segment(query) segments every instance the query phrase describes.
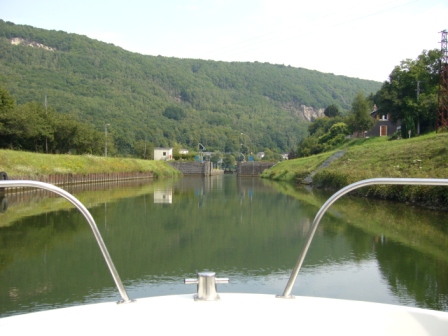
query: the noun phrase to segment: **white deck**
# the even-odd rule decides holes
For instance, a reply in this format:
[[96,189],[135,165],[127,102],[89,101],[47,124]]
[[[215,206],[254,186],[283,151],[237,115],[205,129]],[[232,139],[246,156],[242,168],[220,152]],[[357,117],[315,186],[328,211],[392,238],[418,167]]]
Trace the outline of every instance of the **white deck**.
[[194,301],[191,295],[177,295],[140,299],[132,303],[119,305],[114,302],[88,305],[66,308],[15,316],[0,319],[0,335],[138,335],[142,334],[161,335],[197,335],[203,332],[213,335],[284,335],[288,334],[307,335],[435,335],[448,336],[448,313],[421,309],[365,302],[306,297],[297,297],[293,299],[278,299],[272,295],[220,293],[221,301],[205,302]]

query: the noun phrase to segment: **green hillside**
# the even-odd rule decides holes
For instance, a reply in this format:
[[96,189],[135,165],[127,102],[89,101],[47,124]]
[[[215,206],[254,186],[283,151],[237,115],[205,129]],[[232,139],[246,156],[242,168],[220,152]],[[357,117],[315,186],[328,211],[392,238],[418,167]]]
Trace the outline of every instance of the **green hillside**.
[[[308,120],[330,104],[334,104],[343,110],[349,109],[354,96],[360,90],[366,95],[377,91],[382,83],[326,74],[309,70],[265,63],[233,63],[142,55],[126,51],[118,47],[82,36],[54,30],[50,31],[0,20],[0,85],[5,87],[20,105],[34,100],[43,104],[46,95],[48,107],[58,112],[72,115],[79,121],[91,124],[99,131],[104,130],[104,124],[110,124],[108,131],[118,153],[122,155],[135,155],[139,142],[146,140],[154,146],[172,146],[176,144],[192,149],[196,149],[200,141],[208,150],[237,151],[243,143],[250,142],[253,153],[268,148],[279,151],[287,151],[306,135]],[[309,113],[304,113],[303,105],[314,109]],[[113,145],[110,150],[113,155]]]

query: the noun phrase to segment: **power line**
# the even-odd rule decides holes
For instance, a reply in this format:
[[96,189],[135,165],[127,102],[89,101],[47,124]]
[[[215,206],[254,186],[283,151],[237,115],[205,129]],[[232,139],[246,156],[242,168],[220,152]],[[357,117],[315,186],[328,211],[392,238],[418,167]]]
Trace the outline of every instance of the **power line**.
[[[272,37],[268,39],[260,41],[244,46],[240,47],[220,53],[220,55],[235,52],[234,54],[239,54],[259,49],[263,47],[271,46],[277,44],[282,43],[300,38],[308,35],[312,35],[317,33],[316,29],[315,31],[305,33],[301,34],[291,37],[276,41],[277,37]],[[352,19],[337,23],[319,30],[320,32],[327,31],[332,28],[363,19],[405,6],[413,4],[423,0],[416,0],[388,8],[379,11],[361,16],[356,17]],[[224,47],[214,50],[216,51],[228,48],[265,37],[270,35],[277,34],[277,32],[271,32],[266,34],[243,41]],[[324,19],[331,16],[338,15],[340,13],[333,13],[308,21],[306,24]],[[399,0],[393,0],[393,1],[373,7],[374,8],[391,4]],[[247,50],[242,50],[259,44],[264,42],[264,46],[260,46]],[[348,10],[361,6],[364,6],[364,4],[360,4],[348,8]],[[268,42],[273,41],[272,44]]]

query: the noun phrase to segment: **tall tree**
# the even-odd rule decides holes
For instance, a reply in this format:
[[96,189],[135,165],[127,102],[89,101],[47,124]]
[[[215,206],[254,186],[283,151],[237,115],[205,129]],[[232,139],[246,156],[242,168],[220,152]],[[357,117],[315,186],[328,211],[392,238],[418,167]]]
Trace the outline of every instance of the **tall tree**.
[[402,136],[407,137],[410,130],[412,134],[426,132],[432,130],[434,126],[435,122],[437,107],[437,97],[440,57],[440,50],[431,50],[429,51],[424,51],[414,60],[408,59],[401,62],[400,66],[396,66],[390,75],[388,81],[384,82],[381,89],[377,94],[377,104],[380,111],[391,116],[392,121],[396,121],[400,120],[402,125]]
[[369,111],[369,107],[367,99],[365,98],[361,91],[358,91],[352,103],[351,112],[349,116],[349,123],[348,125],[351,132],[357,132],[358,134],[368,130],[374,125],[375,121],[370,115]]
[[0,86],[0,137],[2,133],[2,129],[4,128],[4,124],[9,114],[13,109],[15,105],[15,101],[6,89]]
[[235,165],[236,164],[236,160],[234,156],[230,154],[225,154],[223,158],[223,167],[228,168],[229,168]]
[[0,112],[10,110],[15,107],[15,102],[13,98],[6,89],[0,86]]
[[[154,146],[152,143],[146,140],[138,140],[134,145],[135,154],[140,158],[143,159],[149,159],[153,158]],[[177,148],[177,155],[179,154],[179,150]]]
[[213,162],[214,165],[217,166],[219,161],[222,159],[223,159],[223,154],[221,152],[217,151],[218,152],[213,153],[210,158],[210,161]]

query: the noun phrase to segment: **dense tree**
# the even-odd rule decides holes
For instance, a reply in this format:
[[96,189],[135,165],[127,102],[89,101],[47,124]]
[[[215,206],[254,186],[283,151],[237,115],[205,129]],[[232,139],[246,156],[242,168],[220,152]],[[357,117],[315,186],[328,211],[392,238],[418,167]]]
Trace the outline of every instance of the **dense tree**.
[[239,151],[240,147],[240,144],[237,136],[232,136],[234,137],[228,137],[225,143],[224,152],[226,152],[226,153]]
[[335,124],[339,122],[346,120],[342,117],[338,117],[330,118],[325,116],[325,117],[316,118],[310,125],[309,123],[308,130],[310,135],[320,136],[325,133]]
[[6,110],[0,117],[0,121],[3,126],[0,134],[1,144],[3,148],[20,149],[25,149],[42,152],[45,147],[45,140],[47,139],[51,141],[53,137],[53,132],[47,118],[44,108],[35,103],[27,103],[29,104],[15,106],[11,109]]
[[5,88],[0,86],[0,113],[3,112],[5,112],[14,108],[15,104],[15,102],[13,98],[10,94]]
[[323,148],[322,144],[318,144],[318,137],[314,136],[309,136],[309,137],[302,139],[300,143],[298,144],[297,153],[297,157],[305,157],[316,154],[322,152]]
[[330,104],[324,111],[324,115],[330,118],[337,117],[341,115],[341,114],[337,106],[333,104]]
[[219,161],[224,158],[223,157],[223,156],[221,152],[217,151],[213,153],[210,158],[210,161],[213,162],[214,165],[217,166]]
[[[82,154],[89,153],[98,155],[102,153],[104,141],[104,134],[95,130],[90,125],[78,122],[68,115],[57,113],[51,108],[47,109],[41,104],[33,102],[20,105],[15,105],[12,99],[7,91],[0,88],[0,94],[8,99],[2,99],[8,103],[3,105],[3,109],[0,106],[0,148],[7,148],[40,152],[61,153],[69,153],[69,152]],[[110,154],[114,153],[113,137],[109,134],[110,140]]]
[[401,62],[400,66],[396,66],[390,75],[388,81],[384,82],[381,89],[375,96],[379,110],[384,114],[388,114],[394,122],[401,120],[402,129],[402,136],[407,138],[409,130],[414,134],[429,131],[433,129],[435,122],[437,107],[437,96],[440,59],[441,54],[439,50],[433,50],[429,51],[423,51],[416,60],[407,59]]
[[236,160],[234,156],[230,154],[225,154],[223,158],[223,168],[229,168],[233,167],[236,163]]
[[282,161],[283,159],[281,155],[275,152],[268,148],[267,147],[264,151],[265,155],[263,156],[262,161]]
[[369,130],[374,125],[375,121],[370,115],[368,101],[360,91],[359,91],[355,97],[352,103],[352,107],[349,116],[348,123],[350,132],[359,134]]
[[327,151],[331,150],[341,144],[345,140],[345,136],[349,134],[349,128],[346,123],[340,122],[331,126],[328,132],[322,136],[318,138],[318,143],[323,145],[322,151]]
[[[90,154],[101,155],[104,153],[105,143],[106,140],[103,132],[96,131],[90,125],[79,123],[77,123],[76,132],[73,141],[73,146],[69,151],[75,154]],[[107,138],[107,150],[108,156],[116,155],[117,152],[114,143],[113,137],[113,133],[108,133]]]
[[[157,146],[172,146],[175,142],[193,150],[199,141],[209,148],[224,151],[239,150],[238,134],[243,133],[251,137],[250,152],[267,147],[279,152],[284,152],[307,135],[307,122],[300,117],[303,104],[318,109],[333,104],[346,109],[358,89],[368,92],[374,92],[380,88],[381,83],[265,63],[220,62],[160,57],[135,54],[109,44],[93,40],[83,36],[13,24],[0,20],[0,80],[17,100],[19,104],[35,101],[42,102],[45,94],[49,97],[48,104],[58,113],[71,115],[75,119],[102,131],[105,123],[113,124],[113,135],[117,151],[122,155],[137,155],[138,140],[145,139]],[[43,44],[53,49],[48,50],[21,45],[12,45],[10,41],[14,36]]]
[[181,108],[176,106],[169,106],[164,110],[163,115],[169,119],[180,120],[184,119],[186,115],[185,111]]
[[402,137],[408,137],[408,130],[413,134],[432,130],[434,126],[437,107],[437,97],[440,62],[440,51],[436,50],[422,52],[416,60],[404,60],[400,66],[395,67],[389,77],[388,81],[384,82],[380,90],[376,94],[371,93],[365,98],[360,90],[353,99],[351,111],[347,117],[336,116],[330,118],[333,113],[328,105],[324,117],[315,119],[308,127],[310,136],[300,141],[295,154],[299,157],[308,156],[333,149],[342,143],[349,132],[361,133],[371,128],[376,121],[369,114],[375,103],[381,115],[387,115],[395,122],[401,120]]
[[296,150],[293,149],[295,148],[291,148],[288,153],[288,159],[290,160],[294,159],[298,157],[297,154]]
[[[150,142],[146,140],[138,140],[134,145],[134,149],[137,157],[143,159],[153,159],[154,145]],[[173,156],[177,155],[176,154],[175,152],[173,152]],[[176,153],[179,154],[179,150],[178,149]]]
[[316,118],[308,127],[310,136],[301,140],[298,145],[295,155],[297,157],[304,157],[320,153],[324,151],[331,150],[339,144],[344,141],[346,133],[348,135],[347,117],[338,116],[331,118],[324,116],[325,117]]
[[13,109],[15,105],[15,101],[6,89],[0,86],[0,135],[4,127],[4,123],[6,120],[7,116],[12,109]]

